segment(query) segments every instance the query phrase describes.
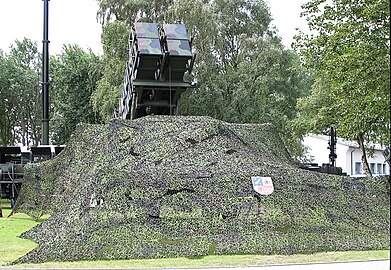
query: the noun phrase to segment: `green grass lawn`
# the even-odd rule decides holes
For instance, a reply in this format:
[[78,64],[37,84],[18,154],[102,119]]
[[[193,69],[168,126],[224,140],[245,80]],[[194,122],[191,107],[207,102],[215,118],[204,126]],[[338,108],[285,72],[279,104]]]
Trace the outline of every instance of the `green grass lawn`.
[[6,218],[11,211],[9,207],[9,203],[2,199],[1,203],[3,210],[3,218],[0,219],[0,266],[12,261],[16,258],[21,256],[25,254],[37,246],[37,244],[31,241],[18,238],[21,233],[33,227],[38,224],[38,223],[33,220],[26,215],[22,214],[18,214],[11,218]]
[[0,267],[56,268],[158,268],[181,267],[210,267],[233,266],[257,266],[275,264],[322,262],[389,259],[390,250],[367,251],[329,252],[310,254],[284,255],[232,255],[210,256],[191,258],[149,259],[151,260],[126,260],[104,261],[86,261],[64,262],[51,262],[40,264],[34,264],[11,266],[6,265],[35,248],[37,244],[28,240],[17,238],[21,233],[35,226],[44,220],[35,221],[26,215],[18,213],[10,218],[6,218],[11,211],[8,201],[2,199],[3,213],[4,218],[0,218]]

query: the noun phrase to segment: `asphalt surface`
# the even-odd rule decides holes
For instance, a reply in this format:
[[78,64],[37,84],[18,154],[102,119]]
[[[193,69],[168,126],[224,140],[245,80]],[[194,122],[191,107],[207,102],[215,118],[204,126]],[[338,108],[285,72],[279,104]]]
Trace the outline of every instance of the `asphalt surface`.
[[331,263],[304,264],[286,265],[267,266],[263,267],[256,267],[242,268],[240,269],[257,270],[390,270],[390,260],[381,260],[377,261],[371,261],[353,262]]
[[[303,264],[282,265],[264,266],[237,267],[226,267],[204,268],[165,268],[170,270],[222,270],[285,270],[390,270],[390,260],[379,260],[375,261],[366,261],[352,262],[330,263]],[[37,269],[39,268],[0,268],[0,270],[10,270],[8,269],[27,270]],[[41,268],[39,269],[51,270],[64,270],[64,268],[59,269],[51,268]],[[101,269],[104,270],[120,270],[118,269]],[[132,269],[130,265],[127,269]],[[162,270],[163,268],[156,268]],[[83,270],[89,270],[85,268]],[[97,270],[96,268],[91,270]]]

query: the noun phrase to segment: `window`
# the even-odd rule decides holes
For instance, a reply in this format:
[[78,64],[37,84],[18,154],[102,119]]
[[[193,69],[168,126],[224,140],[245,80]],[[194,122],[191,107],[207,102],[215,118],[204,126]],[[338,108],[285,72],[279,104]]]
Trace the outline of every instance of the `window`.
[[362,174],[362,168],[363,170],[362,166],[362,163],[360,162],[356,162],[355,165],[355,174]]
[[370,163],[370,169],[372,174],[376,174],[376,164],[374,163]]
[[378,163],[377,166],[377,174],[383,174],[382,165],[383,164]]
[[388,175],[387,167],[385,163],[383,165],[383,174]]

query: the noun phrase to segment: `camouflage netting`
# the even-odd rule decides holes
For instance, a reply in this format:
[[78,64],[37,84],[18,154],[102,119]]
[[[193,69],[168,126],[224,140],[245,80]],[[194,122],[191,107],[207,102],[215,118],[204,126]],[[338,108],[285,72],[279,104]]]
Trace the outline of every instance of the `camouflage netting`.
[[[230,124],[207,117],[175,117],[151,116],[131,121],[113,120],[109,125],[79,125],[71,140],[64,151],[54,159],[44,163],[31,165],[26,168],[26,179],[15,211],[25,212],[36,218],[47,212],[52,213],[49,219],[22,235],[39,243],[39,247],[16,262],[42,262],[50,260],[60,260],[150,258],[248,253],[285,254],[334,250],[389,249],[390,207],[389,188],[383,180],[358,179],[322,174],[299,169],[290,163],[288,155],[279,137],[271,125],[248,125]],[[271,176],[276,190],[269,196],[261,196],[252,189],[251,176]]]

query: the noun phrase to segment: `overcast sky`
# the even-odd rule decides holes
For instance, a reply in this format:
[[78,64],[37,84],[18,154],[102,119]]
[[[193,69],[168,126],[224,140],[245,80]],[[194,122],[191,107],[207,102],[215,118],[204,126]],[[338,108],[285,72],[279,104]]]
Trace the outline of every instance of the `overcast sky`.
[[308,26],[307,26],[305,18],[300,18],[300,14],[302,11],[301,6],[310,0],[265,0],[269,5],[273,19],[272,24],[276,26],[278,30],[278,34],[282,39],[283,44],[288,48],[290,48],[293,41],[293,36],[297,34],[296,27],[303,31],[307,32]]
[[[97,4],[95,0],[49,0],[49,41],[50,39],[49,50],[50,54],[55,54],[61,52],[63,44],[75,43],[84,48],[90,48],[95,52],[101,52],[100,35],[101,31],[101,27],[96,20]],[[44,2],[41,0],[0,0],[0,49],[8,51],[9,46],[16,39],[21,39],[27,37],[38,42],[41,49],[43,36],[43,6]]]
[[[49,49],[50,54],[56,54],[61,52],[63,44],[75,43],[86,49],[90,48],[96,53],[102,54],[100,41],[101,27],[98,23],[96,18],[97,6],[96,0],[49,0],[49,38],[50,42]],[[37,41],[40,49],[42,48],[43,26],[43,0],[0,0],[0,49],[9,52],[9,46],[17,39],[21,40],[25,37]],[[276,27],[284,45],[289,48],[292,42],[292,38],[296,32],[295,28],[305,29],[305,20],[300,18],[301,6],[308,0],[265,0],[269,3],[274,21],[273,23]]]

